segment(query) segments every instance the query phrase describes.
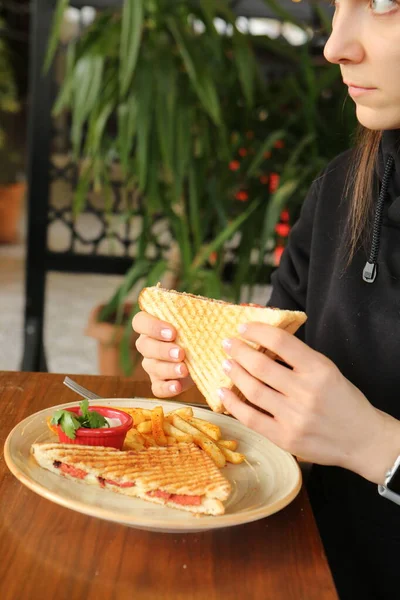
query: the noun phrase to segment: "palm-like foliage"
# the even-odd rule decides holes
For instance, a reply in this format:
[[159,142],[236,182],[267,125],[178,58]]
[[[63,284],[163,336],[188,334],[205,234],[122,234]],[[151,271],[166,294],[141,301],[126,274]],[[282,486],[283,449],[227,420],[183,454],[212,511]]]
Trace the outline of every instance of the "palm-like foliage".
[[[331,129],[331,118],[341,118],[342,101],[336,89],[340,79],[337,68],[316,65],[308,44],[300,52],[281,40],[257,39],[239,32],[227,0],[125,0],[121,12],[103,11],[85,33],[68,47],[66,76],[54,108],[56,113],[68,108],[72,117],[71,136],[72,150],[81,170],[74,203],[75,213],[82,211],[89,186],[107,191],[116,162],[120,165],[125,189],[141,197],[143,224],[135,260],[124,281],[103,312],[103,319],[115,312],[122,317],[121,305],[135,284],[149,285],[161,279],[166,271],[174,269],[175,288],[216,297],[227,296],[238,299],[244,283],[254,283],[261,272],[266,247],[283,208],[299,204],[315,175],[348,141]],[[167,258],[154,264],[148,256],[148,248],[153,243],[151,226],[156,215],[162,215],[167,221],[176,248],[173,264]],[[259,62],[275,61],[284,60],[288,74],[273,82],[266,82],[260,75]],[[62,15],[69,1],[60,0],[49,48],[48,65],[56,49]],[[236,264],[230,288],[224,287],[222,273],[229,257]],[[215,28],[215,17],[222,17],[227,24],[229,35],[220,35]],[[279,189],[270,185],[270,173],[280,173]],[[233,255],[228,243],[233,238],[236,246]]]

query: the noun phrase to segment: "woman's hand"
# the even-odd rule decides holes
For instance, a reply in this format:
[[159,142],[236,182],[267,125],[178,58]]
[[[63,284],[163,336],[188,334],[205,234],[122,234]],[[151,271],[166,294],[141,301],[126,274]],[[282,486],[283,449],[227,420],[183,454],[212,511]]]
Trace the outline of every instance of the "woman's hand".
[[218,392],[227,410],[247,426],[267,437],[281,448],[308,461],[328,465],[340,466],[356,472],[375,483],[383,483],[387,469],[391,467],[400,452],[400,423],[371,405],[361,391],[345,378],[331,360],[312,349],[292,335],[282,330],[261,323],[252,323],[240,327],[240,335],[245,339],[259,344],[281,358],[290,368],[276,362],[264,354],[255,350],[238,338],[224,341],[224,348],[231,359],[224,361],[223,368],[232,381],[252,404],[265,410],[273,416],[268,416],[239,400],[233,392],[223,387]]
[[171,325],[156,318],[144,312],[140,312],[133,317],[132,326],[135,331],[140,334],[136,342],[137,349],[144,357],[142,364],[144,369],[150,376],[153,394],[160,398],[173,397],[185,390],[193,384],[184,361],[185,355],[184,350],[175,343],[176,331]]

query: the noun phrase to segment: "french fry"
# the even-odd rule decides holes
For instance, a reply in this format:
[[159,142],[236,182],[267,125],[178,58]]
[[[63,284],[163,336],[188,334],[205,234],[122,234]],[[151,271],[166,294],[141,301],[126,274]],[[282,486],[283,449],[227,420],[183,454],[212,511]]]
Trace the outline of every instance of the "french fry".
[[234,452],[229,449],[225,447],[220,445],[217,442],[217,444],[219,448],[222,452],[227,461],[234,464],[239,464],[245,461],[245,457],[242,453]]
[[152,422],[151,420],[147,420],[142,422],[137,425],[137,431],[141,433],[146,433],[144,434],[152,433]]
[[141,408],[139,409],[146,418],[147,419],[151,419],[151,416],[152,410],[150,409]]
[[145,440],[141,434],[134,429],[132,429],[127,432],[124,443],[123,448],[125,450],[131,450],[140,451],[144,449],[145,445]]
[[171,436],[166,436],[167,441],[167,445],[169,446],[177,444],[178,442],[176,438]]
[[187,418],[187,421],[195,427],[213,439],[217,441],[221,439],[222,435],[219,427],[205,420],[192,417],[193,418]]
[[146,421],[147,420],[151,418],[145,414],[152,411],[147,411],[147,409],[135,408],[120,407],[117,409],[125,412],[130,415],[133,419],[134,425],[135,427],[141,423]]
[[144,442],[144,446],[147,447],[154,447],[158,446],[158,445],[151,434],[143,434]]
[[214,461],[217,466],[221,468],[226,465],[226,460],[222,450],[218,447],[214,441],[195,427],[176,414],[172,415],[172,424],[177,428],[193,436],[193,441],[203,449]]
[[193,417],[193,410],[192,408],[188,406],[189,407],[183,407],[175,410],[168,414],[171,415],[177,415],[183,418],[188,418]]
[[224,440],[220,439],[218,442],[218,445],[222,447],[224,447],[232,451],[234,451],[236,450],[238,446],[238,442],[235,440]]
[[164,433],[163,425],[164,421],[164,415],[163,408],[160,406],[154,408],[151,412],[151,416],[152,434],[157,445],[162,446],[167,446],[167,439]]
[[185,433],[167,421],[165,419],[163,425],[165,435],[175,438],[177,441],[182,442],[189,443],[193,442],[193,436]]
[[51,424],[51,421],[52,417],[50,416],[49,415],[46,419],[46,423],[48,427],[53,434],[57,434],[57,430],[56,426]]

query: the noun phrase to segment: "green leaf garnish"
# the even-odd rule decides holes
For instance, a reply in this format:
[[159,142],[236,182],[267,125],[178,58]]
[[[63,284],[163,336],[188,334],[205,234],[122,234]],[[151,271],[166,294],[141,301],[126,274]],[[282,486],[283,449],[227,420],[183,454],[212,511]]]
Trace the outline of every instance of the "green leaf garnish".
[[51,425],[59,425],[64,433],[71,439],[75,439],[76,435],[76,430],[82,427],[93,429],[100,428],[104,426],[109,427],[109,424],[104,416],[97,412],[89,410],[89,403],[87,399],[84,399],[79,405],[82,415],[77,415],[67,410],[59,410],[55,412],[51,419]]
[[104,426],[110,426],[104,416],[95,411],[89,411],[89,404],[87,398],[79,404],[82,414],[80,418],[83,427],[92,428],[92,429],[96,428],[100,428]]
[[51,420],[51,424],[55,425],[59,425],[64,433],[71,439],[75,439],[76,435],[75,431],[81,427],[81,423],[79,419],[76,415],[69,411],[65,410],[58,410],[54,415]]

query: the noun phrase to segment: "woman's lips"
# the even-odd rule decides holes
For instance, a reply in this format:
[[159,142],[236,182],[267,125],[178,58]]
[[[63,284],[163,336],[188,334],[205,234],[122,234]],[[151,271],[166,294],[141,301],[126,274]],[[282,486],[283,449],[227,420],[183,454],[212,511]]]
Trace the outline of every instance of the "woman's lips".
[[371,88],[356,86],[352,84],[347,84],[348,86],[349,95],[353,97],[357,97],[376,91],[376,88]]

